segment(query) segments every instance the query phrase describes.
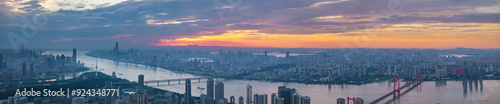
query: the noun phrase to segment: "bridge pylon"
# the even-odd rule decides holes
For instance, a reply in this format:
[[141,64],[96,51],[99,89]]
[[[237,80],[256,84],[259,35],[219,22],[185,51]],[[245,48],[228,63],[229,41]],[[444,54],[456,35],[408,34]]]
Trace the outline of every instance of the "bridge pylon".
[[[400,94],[400,90],[401,88],[400,85],[400,78],[394,78],[393,81],[394,82],[393,91],[397,91],[397,95],[399,98]],[[394,92],[393,97],[396,97],[396,93],[395,94]],[[396,84],[397,82],[397,87],[398,87],[396,90]]]

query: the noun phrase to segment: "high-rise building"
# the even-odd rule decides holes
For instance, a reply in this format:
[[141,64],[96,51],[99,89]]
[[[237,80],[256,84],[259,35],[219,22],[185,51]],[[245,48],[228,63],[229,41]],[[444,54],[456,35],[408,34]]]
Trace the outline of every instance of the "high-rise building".
[[253,101],[254,104],[260,104],[259,94],[258,96],[258,94],[254,94],[253,97],[254,98]]
[[293,98],[292,94],[296,92],[295,91],[294,89],[286,88],[286,86],[279,86],[278,89],[278,97],[280,98],[284,98],[284,104],[292,104],[293,100],[292,102],[292,96]]
[[235,97],[233,96],[231,96],[229,102],[229,104],[236,104]]
[[237,104],[244,104],[244,99],[241,95],[239,98],[239,103]]
[[73,48],[73,52],[72,59],[73,63],[77,63],[77,52],[75,48]]
[[222,98],[217,101],[218,103],[216,104],[227,104],[227,99],[226,98]]
[[22,70],[21,71],[22,77],[27,77],[27,76],[26,73],[27,75],[26,70],[26,63],[22,63]]
[[246,101],[247,99],[247,104],[252,104],[252,86],[248,84],[247,87],[247,98]]
[[271,104],[277,104],[278,97],[276,93],[272,93],[271,96]]
[[[105,96],[105,104],[114,104],[114,102],[111,97],[112,96]],[[110,81],[106,81],[105,84],[105,88],[107,89],[111,89],[112,87],[112,82]]]
[[255,94],[254,95],[254,104],[267,104],[268,102],[267,98],[267,94],[261,94],[263,95]]
[[220,103],[219,101],[224,98],[224,83],[222,82],[217,82],[215,85],[215,99],[217,102],[217,104],[221,104]]
[[140,86],[143,86],[144,84],[144,75],[142,74],[141,73],[138,77],[138,82]]
[[289,58],[289,52],[287,50],[286,55],[286,56],[284,57]]
[[137,103],[135,104],[149,104],[148,101],[148,93],[145,91],[144,90],[142,86],[139,86],[136,91],[137,101]]
[[115,53],[118,53],[119,52],[118,43],[117,41],[115,44],[115,50],[114,48]]
[[303,103],[301,104],[311,104],[311,101],[309,96],[305,96],[303,100]]
[[27,104],[27,97],[17,97],[12,101],[14,102],[9,104]]
[[300,104],[301,100],[300,102],[301,98],[301,97],[298,93],[294,93],[293,96],[293,100],[292,101],[293,103],[291,104]]
[[214,82],[213,78],[208,78],[207,81],[207,91],[206,89],[207,93],[207,96],[212,98],[213,100],[214,96]]
[[200,104],[213,104],[213,98],[210,97],[204,94],[203,93],[200,97]]
[[184,94],[185,98],[184,99],[186,103],[184,104],[194,104],[192,100],[191,93],[191,80],[190,79],[186,79],[185,82],[185,96]]
[[266,94],[260,95],[261,98],[260,98],[262,101],[261,100],[262,104],[268,104],[268,95]]
[[264,56],[267,56],[267,51],[264,51]]
[[354,104],[364,104],[364,99],[360,98],[356,98]]
[[346,104],[346,100],[343,98],[338,98],[337,100],[337,104]]

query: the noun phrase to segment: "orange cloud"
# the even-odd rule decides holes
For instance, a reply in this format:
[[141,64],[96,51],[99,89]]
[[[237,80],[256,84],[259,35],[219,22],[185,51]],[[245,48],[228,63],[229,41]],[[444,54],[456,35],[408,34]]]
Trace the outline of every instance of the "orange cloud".
[[[497,24],[486,24],[474,23],[470,24],[444,23],[426,23],[422,24],[397,24],[378,30],[374,29],[370,29],[341,33],[302,34],[278,34],[262,33],[257,30],[231,30],[219,35],[211,35],[188,37],[173,39],[160,39],[155,42],[151,43],[151,45],[160,46],[185,46],[189,45],[212,46],[243,47],[256,47],[279,48],[295,48],[299,47],[312,48],[451,48],[460,47],[483,48],[500,48],[500,33],[500,26]],[[353,44],[348,47],[341,46],[339,45],[342,44]],[[360,43],[367,44],[362,46],[355,46]],[[468,30],[478,30],[476,31],[466,31]]]

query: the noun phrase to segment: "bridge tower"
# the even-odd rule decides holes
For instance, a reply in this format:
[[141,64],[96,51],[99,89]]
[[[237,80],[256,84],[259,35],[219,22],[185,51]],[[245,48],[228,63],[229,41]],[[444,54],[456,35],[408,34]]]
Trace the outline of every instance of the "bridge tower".
[[[396,91],[397,89],[397,95],[399,98],[400,94],[400,87],[401,89],[400,84],[400,79],[398,78],[394,78],[393,80],[394,84],[393,89],[394,87],[393,91]],[[395,94],[394,92],[393,97],[396,97],[396,93]],[[396,84],[397,82],[397,87],[398,87],[396,90]]]
[[352,100],[353,104],[355,104],[355,97],[349,98],[351,97],[347,97],[347,104],[349,104],[350,100]]

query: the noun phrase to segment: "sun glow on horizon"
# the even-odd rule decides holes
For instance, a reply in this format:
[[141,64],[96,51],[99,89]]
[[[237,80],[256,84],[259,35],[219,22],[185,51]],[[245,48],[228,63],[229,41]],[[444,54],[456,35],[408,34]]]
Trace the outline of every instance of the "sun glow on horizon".
[[[499,43],[500,45],[500,27],[498,24],[478,23],[467,23],[463,24],[449,23],[429,23],[417,24],[414,23],[410,24],[395,24],[386,28],[380,29],[382,31],[376,31],[376,29],[368,29],[357,31],[338,33],[301,34],[278,34],[264,33],[259,30],[230,30],[222,34],[216,35],[209,35],[186,37],[171,39],[167,38],[163,39],[158,39],[157,42],[153,42],[149,45],[160,46],[187,46],[191,45],[208,46],[242,47],[254,47],[277,48],[295,48],[299,47],[314,48],[443,48],[464,47],[487,48],[500,48]],[[359,46],[345,47],[339,45],[343,43],[354,44],[359,41],[362,43],[368,43],[368,46]]]

